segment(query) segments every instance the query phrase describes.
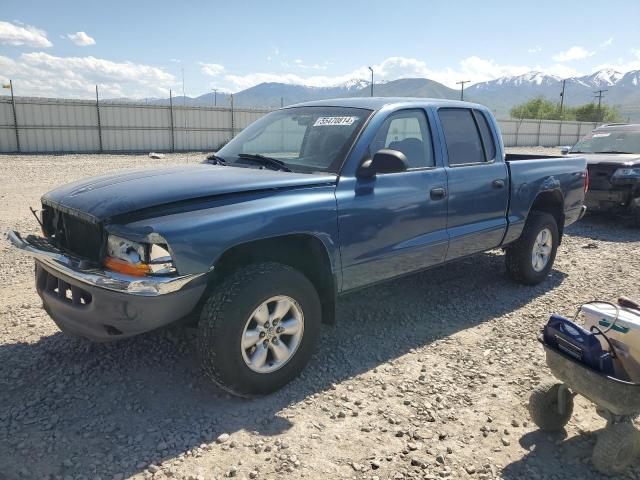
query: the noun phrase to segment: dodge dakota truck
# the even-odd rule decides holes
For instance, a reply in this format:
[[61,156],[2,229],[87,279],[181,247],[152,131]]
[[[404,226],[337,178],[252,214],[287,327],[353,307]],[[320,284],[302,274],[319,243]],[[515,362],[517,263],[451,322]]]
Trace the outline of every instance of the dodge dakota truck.
[[583,156],[587,159],[590,182],[590,189],[584,201],[590,211],[618,215],[629,218],[636,226],[640,226],[640,124],[607,124],[599,127],[581,139],[572,147],[563,149],[563,153]]
[[201,164],[123,172],[77,181],[44,194],[39,219],[42,236],[7,233],[13,245],[35,258],[36,287],[46,310],[62,331],[99,342],[130,337],[189,317],[197,320],[197,350],[206,375],[223,389],[241,396],[267,394],[284,385],[299,373],[310,359],[322,322],[334,323],[336,298],[343,293],[499,247],[506,251],[506,271],[516,281],[533,286],[548,277],[565,227],[581,218],[587,182],[585,158],[506,155],[497,123],[489,110],[481,105],[447,100],[393,98],[354,98],[303,103],[272,112],[253,123]]

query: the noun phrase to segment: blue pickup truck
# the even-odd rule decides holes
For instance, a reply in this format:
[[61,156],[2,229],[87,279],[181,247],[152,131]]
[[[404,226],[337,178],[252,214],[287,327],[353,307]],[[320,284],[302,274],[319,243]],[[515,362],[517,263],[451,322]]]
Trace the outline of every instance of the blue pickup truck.
[[200,165],[130,171],[92,178],[66,185],[43,195],[40,219],[43,236],[7,234],[14,245],[35,258],[37,290],[48,313],[63,331],[100,342],[133,336],[185,318],[197,319],[197,346],[204,370],[215,383],[234,394],[246,396],[273,392],[296,376],[310,359],[322,322],[334,322],[336,297],[342,293],[499,247],[505,249],[507,272],[516,281],[533,286],[549,275],[565,227],[581,218],[587,182],[586,159],[505,154],[499,130],[491,112],[481,105],[447,100],[392,98],[357,98],[311,102],[280,109],[259,119]]

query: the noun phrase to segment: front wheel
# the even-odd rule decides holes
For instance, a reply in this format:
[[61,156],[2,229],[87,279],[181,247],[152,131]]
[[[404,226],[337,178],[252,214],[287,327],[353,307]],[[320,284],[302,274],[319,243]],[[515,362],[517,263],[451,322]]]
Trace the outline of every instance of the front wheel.
[[312,283],[300,272],[288,266],[275,263],[260,263],[244,267],[231,274],[213,291],[204,306],[199,320],[197,344],[202,365],[207,376],[220,387],[238,396],[250,396],[270,393],[280,388],[298,375],[308,362],[317,341],[321,320],[321,309],[319,297]]
[[513,280],[526,285],[535,285],[543,281],[549,275],[555,259],[559,241],[558,227],[555,218],[549,214],[535,211],[530,214],[520,238],[506,249],[506,265],[508,274]]
[[561,431],[569,421],[572,415],[573,409],[573,397],[566,389],[561,396],[561,388],[566,388],[561,384],[550,382],[545,382],[535,387],[530,397],[528,407],[530,416],[534,422],[542,431],[549,432],[554,432]]

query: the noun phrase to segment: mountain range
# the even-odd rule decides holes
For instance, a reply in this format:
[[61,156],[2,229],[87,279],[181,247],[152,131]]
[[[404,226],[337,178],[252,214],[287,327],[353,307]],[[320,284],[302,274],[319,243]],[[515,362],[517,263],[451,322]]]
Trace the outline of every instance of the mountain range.
[[[605,104],[618,106],[623,116],[633,121],[640,121],[640,70],[622,73],[608,68],[588,75],[563,79],[557,76],[535,71],[515,76],[505,76],[489,81],[477,83],[466,88],[464,92],[464,99],[487,105],[499,116],[508,116],[511,107],[537,96],[542,96],[553,101],[559,101],[564,79],[565,84],[564,103],[569,107],[594,101],[594,91],[605,89],[603,100]],[[238,107],[271,108],[307,101],[339,97],[370,96],[370,83],[365,80],[355,79],[332,87],[314,87],[302,85],[279,83],[263,83],[234,94],[234,105]],[[460,91],[426,78],[405,78],[374,84],[375,96],[397,96],[460,99]],[[229,106],[229,95],[211,92],[197,97],[173,97],[174,105],[212,106],[214,102],[219,106]],[[144,99],[145,104],[167,104],[169,99]]]
[[498,112],[507,112],[512,106],[526,101],[536,96],[541,96],[559,102],[563,79],[565,82],[565,88],[564,99],[565,105],[572,106],[593,102],[596,90],[604,90],[603,102],[608,105],[615,105],[619,107],[623,116],[631,116],[640,121],[640,70],[630,71],[624,74],[610,69],[604,69],[589,75],[564,79],[559,77],[535,71],[516,76],[509,76],[475,84],[465,90],[465,95],[473,100],[487,105]]

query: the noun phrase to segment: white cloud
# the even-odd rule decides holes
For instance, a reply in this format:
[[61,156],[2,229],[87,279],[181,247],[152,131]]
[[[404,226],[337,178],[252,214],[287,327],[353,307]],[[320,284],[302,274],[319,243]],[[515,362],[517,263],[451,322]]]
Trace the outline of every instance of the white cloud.
[[206,63],[200,62],[202,72],[208,75],[213,77],[217,77],[221,75],[225,71],[225,67],[219,64],[210,63]]
[[529,54],[530,53],[537,53],[542,51],[542,48],[539,46],[534,46],[536,47],[532,47],[527,50]]
[[[319,70],[326,70],[327,68],[326,61],[324,65],[318,64],[305,64],[302,59],[294,59],[293,62],[294,66],[300,68],[304,69]],[[291,65],[286,62],[281,62],[281,65],[285,67],[285,68],[289,68]]]
[[95,93],[95,85],[99,84],[102,97],[124,97],[140,98],[158,95],[165,96],[169,88],[176,85],[176,79],[170,74],[157,67],[129,62],[116,62],[91,56],[83,57],[60,57],[41,52],[21,54],[18,61],[8,57],[0,56],[0,80],[5,81],[9,78],[13,79],[17,94],[27,96],[69,97],[74,98],[91,98]]
[[[579,75],[582,73],[561,63],[546,67],[527,65],[508,65],[499,64],[492,60],[484,59],[476,56],[472,56],[461,60],[456,68],[432,69],[425,61],[413,58],[401,57],[390,57],[373,66],[376,81],[385,80],[393,80],[401,78],[428,78],[457,89],[456,82],[460,80],[469,80],[473,83],[491,80],[502,76],[523,74],[533,70],[563,77]],[[355,79],[368,79],[370,75],[367,65],[363,65],[345,74],[331,75],[303,75],[289,72],[285,73],[254,72],[243,75],[229,72],[215,72],[217,80],[222,88],[232,91],[239,91],[266,82],[273,82],[289,84],[299,84],[317,87],[331,87]],[[307,66],[294,60],[292,66],[312,68],[316,66]],[[327,65],[315,65],[324,69]]]
[[592,56],[596,52],[589,51],[582,47],[578,46],[573,46],[567,50],[559,52],[551,57],[555,62],[563,62],[582,59]]
[[16,46],[26,46],[40,48],[52,47],[52,43],[48,40],[46,32],[35,27],[27,25],[18,25],[4,21],[0,21],[0,43]]
[[615,62],[606,63],[595,66],[593,70],[594,72],[599,70],[606,69],[612,69],[622,73],[634,70],[640,70],[640,49],[631,49],[630,52],[633,57],[629,60],[625,61],[624,59],[620,58]]
[[90,46],[96,44],[95,39],[86,34],[84,31],[79,31],[73,34],[68,34],[65,36],[75,44],[79,46]]
[[600,48],[605,48],[611,46],[613,43],[613,37],[611,37],[607,39],[607,40],[600,44]]

